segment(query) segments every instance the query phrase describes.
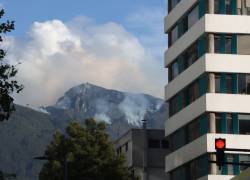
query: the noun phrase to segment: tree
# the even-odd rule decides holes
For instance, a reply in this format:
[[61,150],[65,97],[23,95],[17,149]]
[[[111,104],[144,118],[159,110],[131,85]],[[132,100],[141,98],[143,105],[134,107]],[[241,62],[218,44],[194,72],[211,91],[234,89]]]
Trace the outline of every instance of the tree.
[[48,160],[44,165],[39,175],[39,180],[62,180],[64,176],[64,160],[66,159],[68,163],[67,168],[68,180],[133,180],[137,178],[131,178],[131,173],[125,165],[125,161],[124,156],[117,156],[114,149],[113,145],[109,138],[108,134],[106,132],[106,125],[102,122],[98,123],[92,119],[86,119],[84,127],[79,123],[74,122],[69,125],[66,129],[65,135],[58,131],[54,134],[54,138],[50,145],[48,145],[45,152],[45,156]]
[[[6,53],[5,49],[0,48],[0,121],[8,120],[10,116],[10,115],[15,109],[13,101],[15,100],[11,96],[14,92],[18,93],[23,89],[23,85],[18,84],[18,82],[14,79],[17,73],[17,68],[13,65],[8,64],[5,59]],[[3,40],[3,39],[2,35],[12,31],[13,29],[14,31],[14,21],[11,21],[7,20],[6,22],[0,23],[0,41],[2,44]],[[3,9],[1,10],[0,11],[0,20],[4,15],[5,13]]]

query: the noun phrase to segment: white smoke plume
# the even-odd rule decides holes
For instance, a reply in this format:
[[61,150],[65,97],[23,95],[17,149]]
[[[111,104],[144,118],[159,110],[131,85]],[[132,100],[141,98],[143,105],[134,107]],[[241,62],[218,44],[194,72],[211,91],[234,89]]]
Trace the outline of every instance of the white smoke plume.
[[[84,17],[79,17],[69,22],[63,22],[59,20],[54,20],[43,22],[34,22],[27,36],[22,38],[8,37],[5,46],[8,51],[8,59],[14,64],[21,62],[19,66],[18,80],[25,85],[25,89],[16,98],[16,103],[25,104],[36,107],[54,104],[61,95],[70,88],[85,82],[90,82],[108,88],[126,91],[148,93],[159,97],[163,97],[163,87],[165,83],[166,75],[162,61],[154,59],[152,55],[146,51],[142,45],[134,35],[130,33],[122,26],[116,23],[112,22],[104,24],[96,24],[91,19]],[[138,117],[144,113],[138,112]]]

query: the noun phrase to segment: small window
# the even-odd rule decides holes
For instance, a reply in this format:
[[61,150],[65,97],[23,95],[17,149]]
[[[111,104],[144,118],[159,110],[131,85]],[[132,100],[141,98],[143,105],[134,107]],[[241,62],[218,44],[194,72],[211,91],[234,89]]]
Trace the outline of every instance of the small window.
[[215,14],[219,14],[220,12],[220,11],[219,8],[220,10],[219,5],[219,1],[221,0],[215,0],[214,3],[214,8]]
[[221,85],[220,79],[220,75],[215,75],[215,91],[216,93],[220,93],[221,92],[221,88],[220,85],[221,87],[220,83]]
[[148,147],[151,148],[160,148],[160,140],[156,140],[150,139],[148,142]]
[[178,26],[177,25],[171,30],[170,30],[168,35],[169,39],[169,48],[178,38]]
[[233,134],[233,125],[232,118],[232,114],[228,114],[226,115],[227,121],[227,134]]
[[225,50],[227,54],[232,54],[232,36],[226,36],[226,43]]
[[215,53],[220,53],[220,36],[219,35],[215,35],[214,40],[215,45],[214,43],[214,49]]
[[247,94],[250,94],[250,75],[248,73],[246,76],[246,82]]
[[231,0],[227,0],[225,1],[226,9],[226,14],[230,14],[228,15],[232,14],[232,4]]
[[248,114],[239,114],[239,134],[241,134],[250,135],[250,115]]
[[241,94],[246,94],[247,90],[246,83],[246,75],[244,74],[238,74],[238,92]]
[[162,140],[161,143],[161,148],[164,149],[168,149],[169,147],[169,142],[166,140]]
[[195,8],[191,10],[191,11],[188,15],[188,29],[192,27],[199,19],[199,10],[197,5]]
[[233,86],[231,85],[233,85],[232,80],[232,74],[227,74],[226,77],[226,93],[232,93]]
[[128,149],[128,141],[125,145],[125,150],[127,153]]

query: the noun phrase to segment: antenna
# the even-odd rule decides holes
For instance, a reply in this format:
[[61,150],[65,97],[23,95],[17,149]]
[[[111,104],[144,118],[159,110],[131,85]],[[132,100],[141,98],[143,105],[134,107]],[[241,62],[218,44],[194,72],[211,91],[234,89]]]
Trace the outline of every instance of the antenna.
[[144,120],[140,120],[142,121],[142,125],[143,129],[147,129],[147,120],[146,119],[142,119]]

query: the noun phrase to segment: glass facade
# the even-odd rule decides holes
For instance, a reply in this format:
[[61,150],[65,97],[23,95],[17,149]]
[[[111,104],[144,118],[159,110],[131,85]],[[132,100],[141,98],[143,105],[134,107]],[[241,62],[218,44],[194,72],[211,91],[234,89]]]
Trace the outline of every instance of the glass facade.
[[[203,55],[208,52],[208,48],[207,41],[208,43],[207,35],[203,35],[182,53],[169,65],[168,69],[169,74],[168,78],[170,82],[195,62]],[[215,53],[226,54],[236,54],[237,52],[237,35],[235,34],[215,34],[214,45]]]
[[195,180],[209,173],[209,164],[208,162],[209,158],[208,154],[205,154],[195,159],[172,171],[170,175],[171,180]]
[[[208,174],[210,174],[210,166],[209,162],[210,158],[210,154],[205,154],[191,161],[186,163],[180,167],[177,168],[171,172],[170,177],[171,180],[178,180],[182,179],[191,180],[195,180],[204,176]],[[242,166],[227,164],[229,165],[224,165],[222,169],[217,168],[217,170],[216,174],[219,175],[238,175],[239,173],[247,168],[246,166]],[[249,162],[250,160],[250,155],[244,154],[226,154],[226,161],[231,162],[243,162],[241,161]]]
[[[195,42],[189,47],[172,62],[169,66],[168,70],[169,74],[168,79],[169,77],[169,82],[171,81],[181,73],[194,63],[201,56],[205,53],[207,52],[207,41],[202,42],[204,43],[205,50],[204,48],[203,50],[198,48],[201,43],[200,44],[198,39],[196,42]],[[199,39],[205,38],[206,40],[206,37],[202,37]]]
[[[191,122],[179,129],[166,138],[169,139],[170,145],[170,152],[172,152],[180,148],[189,143],[208,132],[208,115],[206,114],[203,115],[197,118]],[[204,125],[205,122],[205,127]]]
[[199,7],[197,3],[193,8],[184,15],[171,29],[168,33],[168,45],[169,47],[178,39],[190,28],[199,20]]
[[[209,132],[208,114],[206,113],[205,113],[192,121],[186,125],[180,128],[176,131],[167,137],[168,140],[170,144],[170,153],[178,149],[191,142],[205,134]],[[250,114],[228,113],[215,113],[216,121],[216,133],[236,134],[249,135],[250,133]]]
[[207,74],[205,74],[199,77],[199,78],[182,90],[169,100],[169,114],[170,118],[172,116],[190,104],[201,96],[207,92],[208,78]]

